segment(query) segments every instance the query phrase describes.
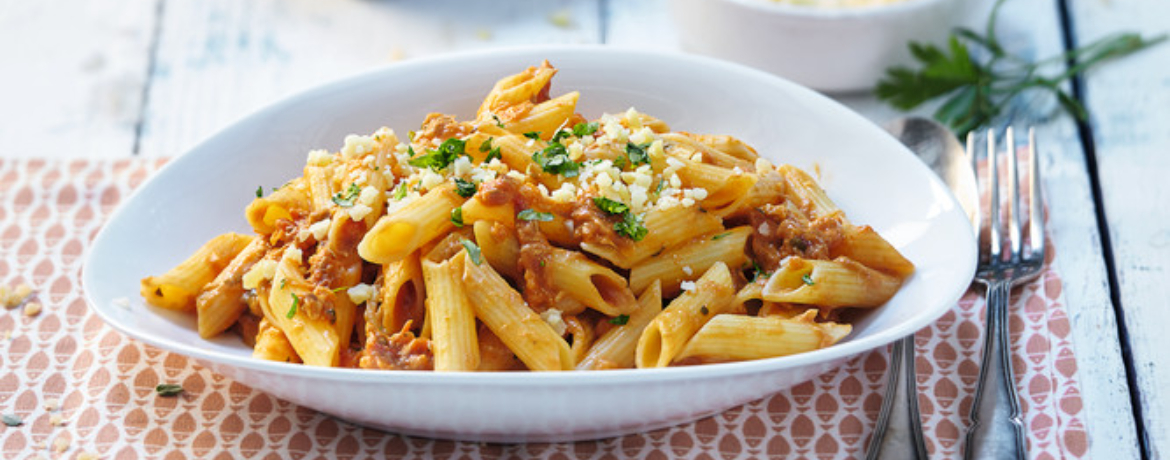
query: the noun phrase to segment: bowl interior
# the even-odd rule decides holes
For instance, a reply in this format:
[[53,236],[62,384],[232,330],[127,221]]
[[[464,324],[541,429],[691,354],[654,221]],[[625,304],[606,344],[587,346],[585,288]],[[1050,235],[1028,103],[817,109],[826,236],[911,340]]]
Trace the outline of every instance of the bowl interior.
[[[769,74],[706,58],[589,47],[543,47],[463,54],[398,64],[302,93],[239,121],[167,165],[122,204],[94,242],[83,270],[87,301],[108,324],[140,340],[196,358],[232,366],[260,367],[281,372],[369,379],[385,378],[434,379],[421,375],[378,377],[395,373],[356,373],[341,369],[321,369],[252,360],[250,350],[229,334],[210,342],[197,337],[193,318],[146,307],[137,293],[140,278],[169,270],[211,237],[227,231],[250,232],[242,213],[260,185],[267,190],[299,175],[309,149],[338,149],[347,133],[365,134],[386,125],[401,133],[417,128],[428,112],[444,112],[467,120],[496,80],[547,59],[560,70],[551,88],[554,95],[574,90],[582,92],[578,111],[590,118],[634,108],[665,120],[676,131],[737,135],[773,162],[794,164],[818,175],[822,185],[853,222],[872,226],[914,262],[918,269],[892,301],[856,322],[853,334],[838,345],[806,354],[754,362],[647,371],[613,372],[585,379],[619,379],[648,375],[685,376],[706,372],[749,372],[829,361],[877,347],[920,329],[952,307],[967,285],[974,268],[974,241],[964,216],[943,184],[912,154],[877,126],[825,97]],[[495,376],[501,379],[564,379],[550,374]]]

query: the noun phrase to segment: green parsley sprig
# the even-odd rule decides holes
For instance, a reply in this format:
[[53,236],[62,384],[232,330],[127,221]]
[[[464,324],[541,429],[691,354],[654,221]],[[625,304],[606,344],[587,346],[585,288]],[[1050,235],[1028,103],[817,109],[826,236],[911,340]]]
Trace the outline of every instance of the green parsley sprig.
[[[1032,62],[1008,52],[998,39],[995,30],[998,14],[1005,0],[998,0],[993,7],[983,34],[964,28],[958,28],[952,33],[945,49],[930,44],[910,43],[910,52],[922,67],[917,70],[901,66],[888,69],[885,78],[877,84],[876,97],[902,110],[910,110],[928,101],[945,97],[945,101],[934,113],[935,118],[948,125],[961,135],[987,125],[1004,110],[1013,98],[1029,90],[1050,91],[1066,111],[1082,121],[1087,117],[1086,108],[1061,87],[1063,82],[1103,62],[1132,54],[1166,40],[1166,34],[1147,39],[1136,33],[1120,33],[1104,37],[1081,47],[1046,59]],[[983,50],[989,58],[981,62],[972,57],[972,46]]]

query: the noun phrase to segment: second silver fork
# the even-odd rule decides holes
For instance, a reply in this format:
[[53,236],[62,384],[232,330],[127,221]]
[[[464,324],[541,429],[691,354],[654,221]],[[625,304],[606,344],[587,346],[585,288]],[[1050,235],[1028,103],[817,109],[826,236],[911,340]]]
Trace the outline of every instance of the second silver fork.
[[[1005,148],[1008,157],[1006,163],[1006,232],[1005,237],[1000,192],[1000,161],[993,131],[987,134],[986,174],[980,188],[988,194],[988,219],[985,225],[986,238],[980,238],[980,260],[975,279],[986,286],[987,322],[981,367],[969,418],[970,426],[966,436],[964,459],[1022,459],[1026,457],[1025,431],[1011,363],[1011,346],[1009,338],[1009,301],[1012,287],[1034,279],[1040,273],[1045,257],[1045,239],[1039,176],[1038,156],[1033,130],[1028,132],[1029,170],[1027,188],[1029,209],[1027,239],[1024,238],[1018,174],[1018,158],[1013,129],[1007,128]],[[967,151],[976,162],[974,135],[967,135]]]

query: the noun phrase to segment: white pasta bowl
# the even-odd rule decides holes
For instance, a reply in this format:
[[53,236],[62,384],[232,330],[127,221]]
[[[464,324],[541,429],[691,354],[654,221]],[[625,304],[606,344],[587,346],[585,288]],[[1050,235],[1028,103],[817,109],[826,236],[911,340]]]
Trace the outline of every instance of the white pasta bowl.
[[[890,66],[910,64],[911,56],[907,46],[910,41],[941,43],[958,20],[961,6],[959,0],[876,0],[872,2],[820,0],[803,1],[798,4],[768,0],[670,0],[669,4],[677,25],[680,44],[688,51],[738,62],[771,72],[818,90],[840,92],[872,89]],[[839,3],[864,5],[860,6],[827,6]]]
[[[926,326],[953,306],[968,284],[974,271],[975,243],[964,214],[947,189],[917,158],[881,129],[842,106],[806,88],[756,70],[706,58],[590,47],[542,47],[453,55],[398,64],[301,93],[239,121],[167,165],[122,204],[96,238],[85,262],[83,280],[89,305],[112,327],[138,340],[189,357],[219,373],[272,395],[366,426],[415,435],[496,442],[557,441],[607,437],[684,423],[756,400],[837,367],[850,357],[886,344]],[[649,370],[540,373],[442,373],[321,368],[252,359],[250,349],[229,333],[209,342],[197,335],[193,318],[146,306],[138,295],[139,279],[168,270],[213,236],[228,231],[250,232],[242,212],[259,186],[273,187],[299,175],[310,148],[338,148],[347,133],[369,133],[384,125],[403,132],[415,128],[432,110],[471,119],[480,101],[497,79],[536,64],[547,58],[559,69],[552,92],[581,91],[580,111],[589,118],[633,107],[667,121],[674,130],[738,135],[770,160],[819,172],[822,186],[855,223],[872,225],[916,265],[917,270],[891,302],[856,321],[852,335],[836,345],[809,353],[757,361]]]

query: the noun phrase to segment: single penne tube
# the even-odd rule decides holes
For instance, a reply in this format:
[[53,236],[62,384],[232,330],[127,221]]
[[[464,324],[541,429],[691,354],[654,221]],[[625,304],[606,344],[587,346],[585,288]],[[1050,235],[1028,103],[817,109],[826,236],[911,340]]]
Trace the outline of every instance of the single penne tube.
[[779,317],[755,317],[743,315],[722,314],[715,316],[696,332],[675,359],[675,363],[690,364],[753,360],[784,356],[811,351],[832,345],[848,335],[851,330],[851,325],[827,322],[823,323],[814,322],[808,315],[798,319],[787,319]]
[[827,309],[842,307],[873,308],[884,304],[895,294],[902,282],[899,278],[869,268],[855,261],[842,257],[832,260],[811,260],[793,256],[786,258],[768,280],[762,291],[761,297],[767,301],[814,305]]
[[772,168],[765,170],[759,170],[754,174],[756,179],[751,188],[739,196],[733,201],[718,209],[712,210],[715,214],[727,219],[743,217],[749,212],[766,204],[777,203],[784,201],[787,188],[787,180]]
[[277,189],[267,196],[255,198],[248,206],[245,211],[246,219],[256,233],[264,235],[270,234],[275,230],[276,222],[282,219],[289,220],[294,220],[294,215],[307,214],[312,211],[313,206],[310,192],[304,178],[302,177],[293,180]]
[[538,132],[544,140],[552,137],[557,129],[565,125],[567,120],[573,116],[580,94],[574,91],[537,104],[530,109],[526,114],[505,124],[507,129],[515,133],[521,133]]
[[426,285],[426,312],[431,328],[431,340],[434,359],[434,370],[439,371],[470,371],[478,369],[480,359],[475,314],[462,283],[463,257],[462,252],[454,258],[438,263],[428,260],[422,262],[422,270]]
[[727,154],[736,158],[754,163],[759,156],[756,150],[739,139],[728,135],[691,135],[695,140],[713,149]]
[[485,123],[494,123],[506,108],[535,100],[550,81],[557,71],[546,61],[539,67],[530,67],[523,72],[500,79],[485,98],[477,112],[477,121]]
[[313,211],[317,211],[328,209],[333,206],[332,198],[334,193],[334,186],[331,167],[319,166],[306,166],[304,169],[304,177],[309,187]]
[[684,281],[692,281],[698,278],[717,262],[721,262],[730,267],[739,267],[745,264],[748,260],[745,250],[748,238],[752,233],[751,226],[742,226],[727,231],[695,238],[688,244],[678,246],[646,260],[631,268],[629,274],[630,289],[635,293],[640,293],[655,280],[662,280],[663,296],[672,297],[678,294],[680,284]]
[[704,212],[697,206],[675,206],[667,208],[658,208],[648,212],[643,224],[647,230],[646,235],[642,241],[621,245],[607,245],[590,242],[582,242],[581,247],[586,251],[604,258],[620,268],[628,269],[658,253],[680,244],[684,244],[701,235],[714,233],[723,229],[722,222],[717,216]]
[[811,214],[810,218],[820,217],[841,211],[810,175],[804,171],[791,165],[781,165],[776,169],[785,177],[790,197],[796,199],[806,213]]
[[[662,310],[662,297],[661,284],[656,281],[643,291],[638,301],[637,308],[625,318],[625,322],[610,329],[595,341],[583,358],[578,359],[577,370],[587,370],[633,368],[635,364],[635,350],[640,336],[645,328]],[[612,318],[610,323],[621,323],[620,319],[616,322]]]
[[845,236],[843,244],[839,245],[839,249],[833,252],[833,256],[843,256],[856,261],[871,268],[903,278],[914,272],[914,265],[899,252],[886,240],[870,227],[848,225],[845,229]]
[[754,171],[754,162],[738,158],[710,147],[685,133],[669,132],[661,135],[666,145],[666,152],[677,157],[691,159],[696,152],[700,154],[704,163],[731,169],[738,167],[744,171]]
[[569,344],[547,323],[526,304],[520,294],[510,287],[507,283],[489,264],[477,263],[468,257],[463,265],[463,286],[474,295],[468,295],[477,316],[530,370],[541,371],[571,370],[574,366]]
[[255,345],[253,349],[253,357],[271,361],[295,363],[301,363],[302,361],[285,335],[280,329],[274,326],[266,319],[261,319],[259,329],[255,339]]
[[288,258],[283,258],[278,264],[266,306],[269,310],[264,317],[273,320],[273,325],[282,331],[305,364],[317,366],[334,367],[338,365],[341,339],[328,319],[311,317],[306,312],[308,300],[313,293],[311,285],[299,275],[297,264]]
[[451,218],[452,210],[461,206],[465,200],[455,193],[453,185],[448,183],[435,188],[401,208],[380,218],[373,228],[368,231],[358,245],[358,251],[362,258],[373,263],[387,264],[404,258],[426,243],[444,234],[454,228]]
[[707,271],[697,282],[693,290],[686,291],[674,300],[648,324],[640,337],[636,348],[635,363],[638,368],[649,368],[664,367],[670,364],[681,351],[686,343],[710,318],[722,313],[726,313],[735,295],[735,286],[729,270],[725,264],[718,262]]
[[700,201],[702,207],[718,215],[726,214],[723,210],[746,194],[758,180],[758,176],[753,173],[705,164],[686,159],[681,161],[687,165],[675,171],[684,187],[693,188],[698,188],[708,191],[707,196]]
[[522,274],[518,264],[520,253],[520,246],[512,229],[500,223],[485,221],[477,221],[473,227],[475,239],[479,244],[483,258],[488,263],[498,272],[513,281],[522,280]]
[[162,275],[143,278],[140,284],[140,293],[148,304],[158,307],[180,311],[196,311],[196,299],[205,286],[212,282],[221,271],[226,268],[239,253],[253,241],[254,237],[235,233],[227,233],[212,238],[185,260]]
[[413,328],[423,328],[426,311],[425,299],[428,294],[418,252],[418,250],[404,258],[382,266],[382,279],[378,291],[380,298],[379,306],[375,316],[380,319],[381,330],[389,335],[401,330],[408,321],[413,322]]
[[628,314],[636,307],[636,299],[624,277],[612,270],[588,258],[579,252],[556,248],[551,248],[546,257],[547,263],[545,269],[548,281],[555,291],[563,293],[590,308],[609,316]]
[[473,224],[479,221],[492,221],[501,223],[509,227],[513,227],[515,213],[512,203],[508,202],[497,206],[488,206],[477,197],[472,197],[463,203],[461,212],[464,225],[468,225]]
[[243,299],[246,290],[243,285],[243,276],[269,251],[265,239],[255,238],[232,259],[230,264],[215,277],[212,282],[205,286],[196,299],[197,329],[202,338],[212,338],[232,326],[243,312],[248,308]]
[[566,333],[570,336],[572,343],[570,347],[572,357],[574,363],[579,363],[586,355],[589,349],[593,346],[596,335],[593,322],[584,321],[579,315],[565,315],[563,318],[566,328]]

